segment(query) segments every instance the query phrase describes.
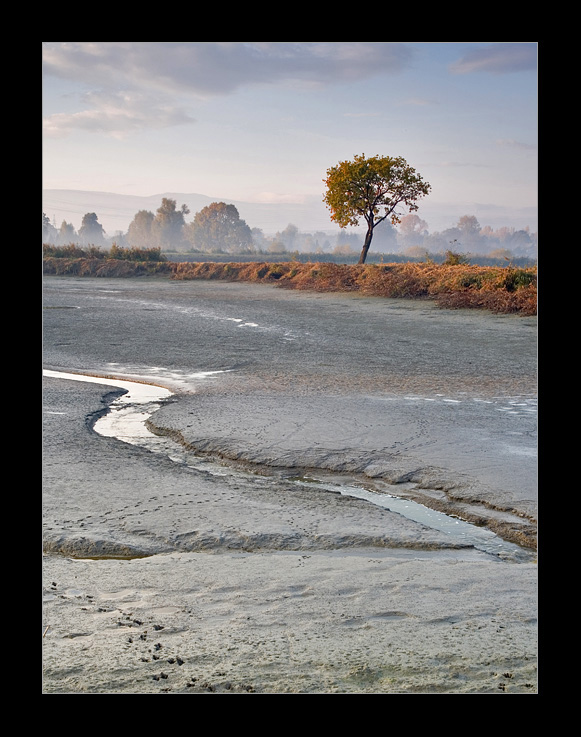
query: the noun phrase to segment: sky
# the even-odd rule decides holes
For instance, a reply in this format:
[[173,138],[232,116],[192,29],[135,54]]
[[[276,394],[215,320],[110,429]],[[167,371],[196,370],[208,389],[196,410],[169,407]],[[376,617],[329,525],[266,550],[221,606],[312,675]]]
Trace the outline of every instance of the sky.
[[145,196],[169,192],[200,193],[221,200],[282,203],[322,202],[327,169],[358,154],[403,157],[432,187],[417,212],[432,232],[456,224],[445,220],[449,213],[472,214],[502,211],[507,226],[536,228],[537,188],[538,42],[43,42],[42,96],[43,110],[43,189],[89,190]]

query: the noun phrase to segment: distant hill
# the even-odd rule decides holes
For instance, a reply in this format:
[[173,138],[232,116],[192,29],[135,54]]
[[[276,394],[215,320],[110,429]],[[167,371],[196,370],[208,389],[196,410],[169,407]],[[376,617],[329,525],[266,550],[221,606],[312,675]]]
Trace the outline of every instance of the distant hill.
[[[285,229],[288,224],[294,224],[301,232],[310,233],[317,231],[336,233],[339,229],[331,221],[329,212],[319,197],[306,198],[304,203],[254,203],[207,196],[195,193],[162,193],[149,196],[138,196],[96,191],[45,189],[43,193],[43,211],[58,229],[64,220],[79,230],[84,214],[95,212],[107,235],[112,236],[118,231],[126,232],[136,213],[140,210],[147,210],[155,213],[164,196],[176,200],[177,207],[186,204],[191,211],[186,219],[189,223],[200,210],[213,202],[223,201],[236,206],[240,216],[250,228],[259,228],[268,236]],[[495,229],[503,227],[512,227],[518,230],[528,226],[533,233],[537,228],[537,209],[533,207],[516,209],[476,203],[442,204],[427,198],[421,204],[417,214],[428,223],[429,233],[440,232],[455,225],[463,215],[474,215],[483,227],[488,225]]]
[[155,213],[160,206],[164,197],[174,199],[179,209],[183,203],[188,206],[190,213],[186,218],[187,223],[193,220],[196,213],[213,202],[223,201],[236,206],[240,216],[250,228],[260,228],[267,235],[282,231],[290,222],[304,232],[326,231],[335,232],[339,229],[331,222],[328,211],[323,203],[315,197],[303,204],[275,203],[251,203],[219,198],[193,193],[162,193],[149,196],[124,195],[106,192],[73,190],[47,189],[43,191],[43,211],[58,229],[64,220],[73,225],[78,231],[85,213],[95,212],[107,235],[112,236],[118,231],[126,232],[136,213],[141,210],[147,210]]

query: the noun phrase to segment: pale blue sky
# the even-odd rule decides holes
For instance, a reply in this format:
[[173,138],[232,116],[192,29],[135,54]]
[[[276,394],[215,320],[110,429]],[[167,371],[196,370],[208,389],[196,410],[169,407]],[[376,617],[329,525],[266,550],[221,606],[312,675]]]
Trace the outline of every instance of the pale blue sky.
[[537,42],[44,42],[43,47],[43,188],[93,190],[136,195],[153,195],[166,192],[200,193],[219,199],[298,202],[311,198],[322,199],[326,169],[357,154],[403,156],[433,187],[417,214],[426,220],[431,231],[454,225],[442,220],[444,211],[472,215],[476,207],[504,209],[508,226],[536,228],[537,186]]

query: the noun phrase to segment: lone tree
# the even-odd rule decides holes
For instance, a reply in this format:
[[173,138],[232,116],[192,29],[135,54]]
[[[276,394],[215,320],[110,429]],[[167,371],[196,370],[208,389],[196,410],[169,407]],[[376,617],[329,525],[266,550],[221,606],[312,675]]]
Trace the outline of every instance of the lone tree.
[[374,228],[388,217],[394,225],[400,221],[402,214],[396,211],[397,206],[404,205],[410,212],[419,209],[416,200],[428,194],[431,188],[402,157],[395,158],[378,156],[367,158],[363,155],[356,155],[353,161],[343,161],[328,170],[326,181],[327,191],[323,200],[331,212],[331,217],[341,228],[358,225],[360,217],[364,218],[367,224],[367,230],[359,261],[360,265],[364,263],[372,240]]

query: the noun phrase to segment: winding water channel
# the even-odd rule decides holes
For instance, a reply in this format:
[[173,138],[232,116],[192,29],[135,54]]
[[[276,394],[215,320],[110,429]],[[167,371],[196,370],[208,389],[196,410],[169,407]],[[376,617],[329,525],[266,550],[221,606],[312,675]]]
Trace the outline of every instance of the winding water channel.
[[[167,438],[156,435],[147,428],[146,421],[174,394],[170,390],[158,385],[104,377],[44,370],[45,376],[76,381],[90,382],[122,389],[125,393],[114,400],[109,407],[109,411],[96,421],[94,429],[98,434],[138,446],[155,453],[162,453],[172,460],[193,469],[200,469],[215,476],[234,473],[248,478],[252,473],[227,467],[223,464],[198,455]],[[308,477],[285,477],[285,479],[315,491],[324,490],[362,499],[401,515],[406,518],[449,535],[455,541],[510,562],[528,562],[535,558],[535,554],[503,539],[491,531],[429,508],[411,500],[389,493],[380,493],[357,485],[341,482],[335,483],[327,476],[314,474]],[[199,378],[221,372],[212,371],[199,373]]]

